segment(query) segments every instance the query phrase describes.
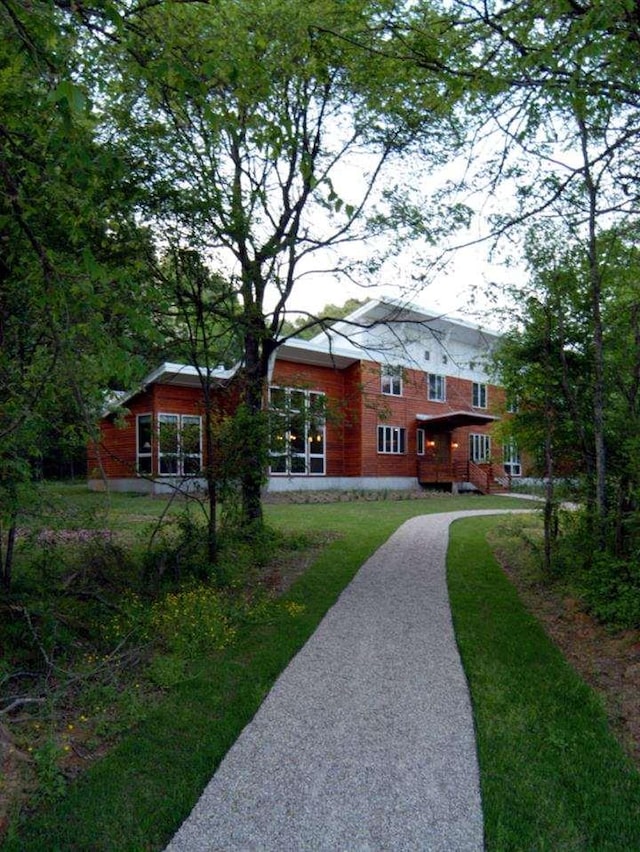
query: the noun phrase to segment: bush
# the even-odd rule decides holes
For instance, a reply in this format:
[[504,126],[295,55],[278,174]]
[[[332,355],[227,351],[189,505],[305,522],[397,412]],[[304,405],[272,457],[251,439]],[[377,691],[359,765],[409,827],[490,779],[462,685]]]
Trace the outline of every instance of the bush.
[[598,619],[614,628],[621,629],[640,627],[640,553],[636,559],[627,560],[617,559],[604,551],[593,554],[590,568],[584,572],[582,579],[585,601],[590,610]]
[[220,650],[231,644],[235,636],[236,630],[231,624],[225,599],[221,592],[214,588],[206,586],[201,586],[196,588],[170,593],[151,607],[150,622],[151,632],[173,653],[181,657],[190,658],[205,655],[212,650]]

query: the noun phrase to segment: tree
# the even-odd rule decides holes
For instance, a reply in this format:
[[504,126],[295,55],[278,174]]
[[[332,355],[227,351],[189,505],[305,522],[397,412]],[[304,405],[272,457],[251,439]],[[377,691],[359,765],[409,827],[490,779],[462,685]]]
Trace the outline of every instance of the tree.
[[[226,304],[216,306],[216,321],[226,328],[234,322],[242,341],[241,396],[249,417],[260,420],[271,356],[278,345],[291,294],[302,278],[314,271],[313,259],[319,257],[324,272],[349,272],[329,254],[385,226],[380,216],[368,231],[366,218],[385,168],[429,129],[435,150],[446,129],[446,100],[435,83],[417,90],[403,63],[353,49],[350,36],[358,32],[372,44],[386,37],[375,28],[385,5],[363,0],[347,5],[328,0],[309,5],[298,0],[254,0],[221,6],[197,3],[159,3],[128,12],[103,94],[118,133],[134,156],[150,165],[146,199],[141,209],[156,233],[159,251],[166,245],[197,252],[230,280],[241,308],[230,315]],[[245,516],[248,523],[261,521],[262,448],[248,444],[241,478]],[[411,121],[401,122],[397,104],[410,93],[413,99]],[[360,165],[358,180],[348,181],[344,174]]]
[[[604,267],[603,232],[615,226],[624,230],[636,221],[640,200],[638,166],[640,150],[640,88],[636,71],[639,56],[640,22],[636,6],[625,2],[543,3],[469,2],[416,5],[408,19],[391,21],[391,27],[402,32],[409,56],[420,68],[442,63],[442,56],[433,45],[430,28],[434,13],[442,28],[446,22],[457,35],[458,50],[444,61],[444,74],[469,80],[464,110],[472,132],[465,189],[467,193],[474,171],[491,227],[487,237],[495,242],[506,235],[522,248],[522,232],[534,226],[546,235],[545,224],[563,233],[574,254],[581,250],[587,268],[591,363],[590,420],[594,471],[591,497],[602,542],[606,536],[608,506],[605,410],[606,332],[603,322]],[[500,198],[499,204],[487,203],[487,194]]]
[[[520,329],[508,336],[498,355],[498,369],[509,391],[519,397],[519,409],[512,424],[521,443],[529,448],[545,446],[549,449],[542,472],[551,479],[550,457],[562,473],[581,476],[589,526],[585,559],[589,563],[595,551],[608,552],[616,558],[631,559],[638,544],[639,478],[635,455],[639,422],[640,360],[637,349],[640,306],[637,283],[640,272],[635,229],[628,233],[612,230],[600,234],[598,267],[601,271],[602,338],[602,424],[593,419],[598,354],[593,348],[592,266],[579,243],[573,250],[554,248],[552,238],[529,254],[534,274],[531,292],[522,312]],[[602,517],[594,484],[598,479],[598,446],[593,438],[599,430],[604,438],[602,451],[607,460],[606,498],[608,512]]]
[[214,373],[221,365],[234,366],[240,358],[241,344],[233,324],[222,324],[220,317],[231,319],[240,313],[237,295],[230,283],[221,276],[212,274],[197,252],[182,249],[178,246],[170,246],[159,263],[150,262],[155,287],[152,292],[152,313],[154,324],[164,341],[164,346],[172,358],[186,361],[197,368],[202,390],[204,422],[204,455],[206,462],[203,473],[207,486],[207,549],[209,562],[215,566],[217,551],[217,509],[219,485],[224,478],[220,433],[226,412],[221,408],[218,389],[215,382]]
[[18,512],[54,428],[64,432],[69,441],[84,440],[90,431],[101,392],[117,374],[130,375],[132,367],[127,365],[125,338],[139,323],[132,301],[140,283],[140,269],[134,257],[148,240],[132,218],[132,188],[123,147],[97,140],[95,121],[83,90],[74,80],[76,34],[49,4],[4,4],[0,5],[0,63],[4,71],[0,77],[0,379],[2,402],[0,413],[0,562],[4,587],[10,584]]

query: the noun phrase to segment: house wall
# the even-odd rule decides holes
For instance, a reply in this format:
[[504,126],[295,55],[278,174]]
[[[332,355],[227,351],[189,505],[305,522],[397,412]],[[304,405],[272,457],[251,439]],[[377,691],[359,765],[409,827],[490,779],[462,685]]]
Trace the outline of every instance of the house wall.
[[[344,482],[353,483],[350,487],[413,487],[416,483],[418,457],[416,442],[417,428],[424,428],[428,437],[428,423],[418,423],[416,415],[437,415],[460,410],[472,411],[472,378],[447,375],[445,402],[430,401],[428,397],[426,371],[404,367],[402,396],[389,395],[381,393],[381,366],[371,361],[359,361],[344,369],[276,360],[271,384],[319,391],[326,394],[329,413],[326,426],[326,464],[324,476],[271,476],[270,489],[347,487]],[[130,400],[127,415],[121,419],[109,417],[102,420],[102,440],[99,448],[91,447],[89,451],[89,478],[99,488],[101,466],[106,478],[118,480],[125,490],[161,490],[170,484],[170,477],[157,477],[157,487],[136,475],[136,415],[150,413],[155,419],[159,413],[176,414],[203,414],[202,396],[199,388],[157,384]],[[406,450],[404,454],[378,453],[378,425],[401,427],[406,430]],[[490,426],[457,428],[446,440],[459,444],[452,452],[453,460],[462,462],[468,459],[469,434],[490,432]],[[488,384],[488,404],[483,413],[496,413],[505,399],[502,389]],[[233,409],[232,389],[218,395],[219,406],[227,410]],[[157,451],[154,439],[153,454],[153,475],[157,476]],[[494,457],[501,458],[501,447],[494,443]],[[435,371],[446,376],[444,367]]]
[[[136,416],[144,414],[151,414],[155,423],[158,413],[175,414],[202,414],[202,395],[199,388],[193,388],[156,384],[132,399],[127,406],[127,413],[124,417],[112,416],[105,417],[101,422],[101,439],[98,445],[91,443],[88,450],[88,476],[91,481],[99,480],[105,477],[110,479],[136,477]],[[157,475],[157,450],[155,438],[155,430],[152,430],[152,451],[153,475]],[[141,485],[140,490],[148,490]]]

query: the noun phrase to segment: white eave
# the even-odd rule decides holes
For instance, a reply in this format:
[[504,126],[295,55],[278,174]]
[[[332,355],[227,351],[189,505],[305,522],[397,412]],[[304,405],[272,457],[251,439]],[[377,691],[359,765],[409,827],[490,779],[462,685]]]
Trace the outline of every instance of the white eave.
[[[103,417],[109,416],[125,406],[130,400],[139,394],[145,392],[149,386],[155,383],[184,387],[197,388],[201,386],[201,372],[195,366],[169,362],[165,362],[146,376],[137,388],[128,392],[114,392],[106,403],[103,412]],[[237,365],[229,369],[221,367],[211,371],[210,378],[213,383],[220,386],[224,385],[237,373]]]
[[275,360],[289,361],[302,364],[333,367],[340,369],[346,368],[363,359],[364,355],[360,349],[343,346],[334,346],[325,340],[319,343],[292,338],[278,346],[275,352]]

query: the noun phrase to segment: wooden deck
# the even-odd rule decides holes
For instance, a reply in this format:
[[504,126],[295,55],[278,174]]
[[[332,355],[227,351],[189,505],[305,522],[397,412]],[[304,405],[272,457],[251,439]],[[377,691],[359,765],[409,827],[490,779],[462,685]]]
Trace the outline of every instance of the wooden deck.
[[417,477],[420,485],[452,485],[457,482],[469,482],[483,494],[495,493],[509,490],[508,480],[502,468],[498,470],[491,465],[481,466],[470,461],[453,463],[434,462],[426,459],[419,458],[417,466]]

